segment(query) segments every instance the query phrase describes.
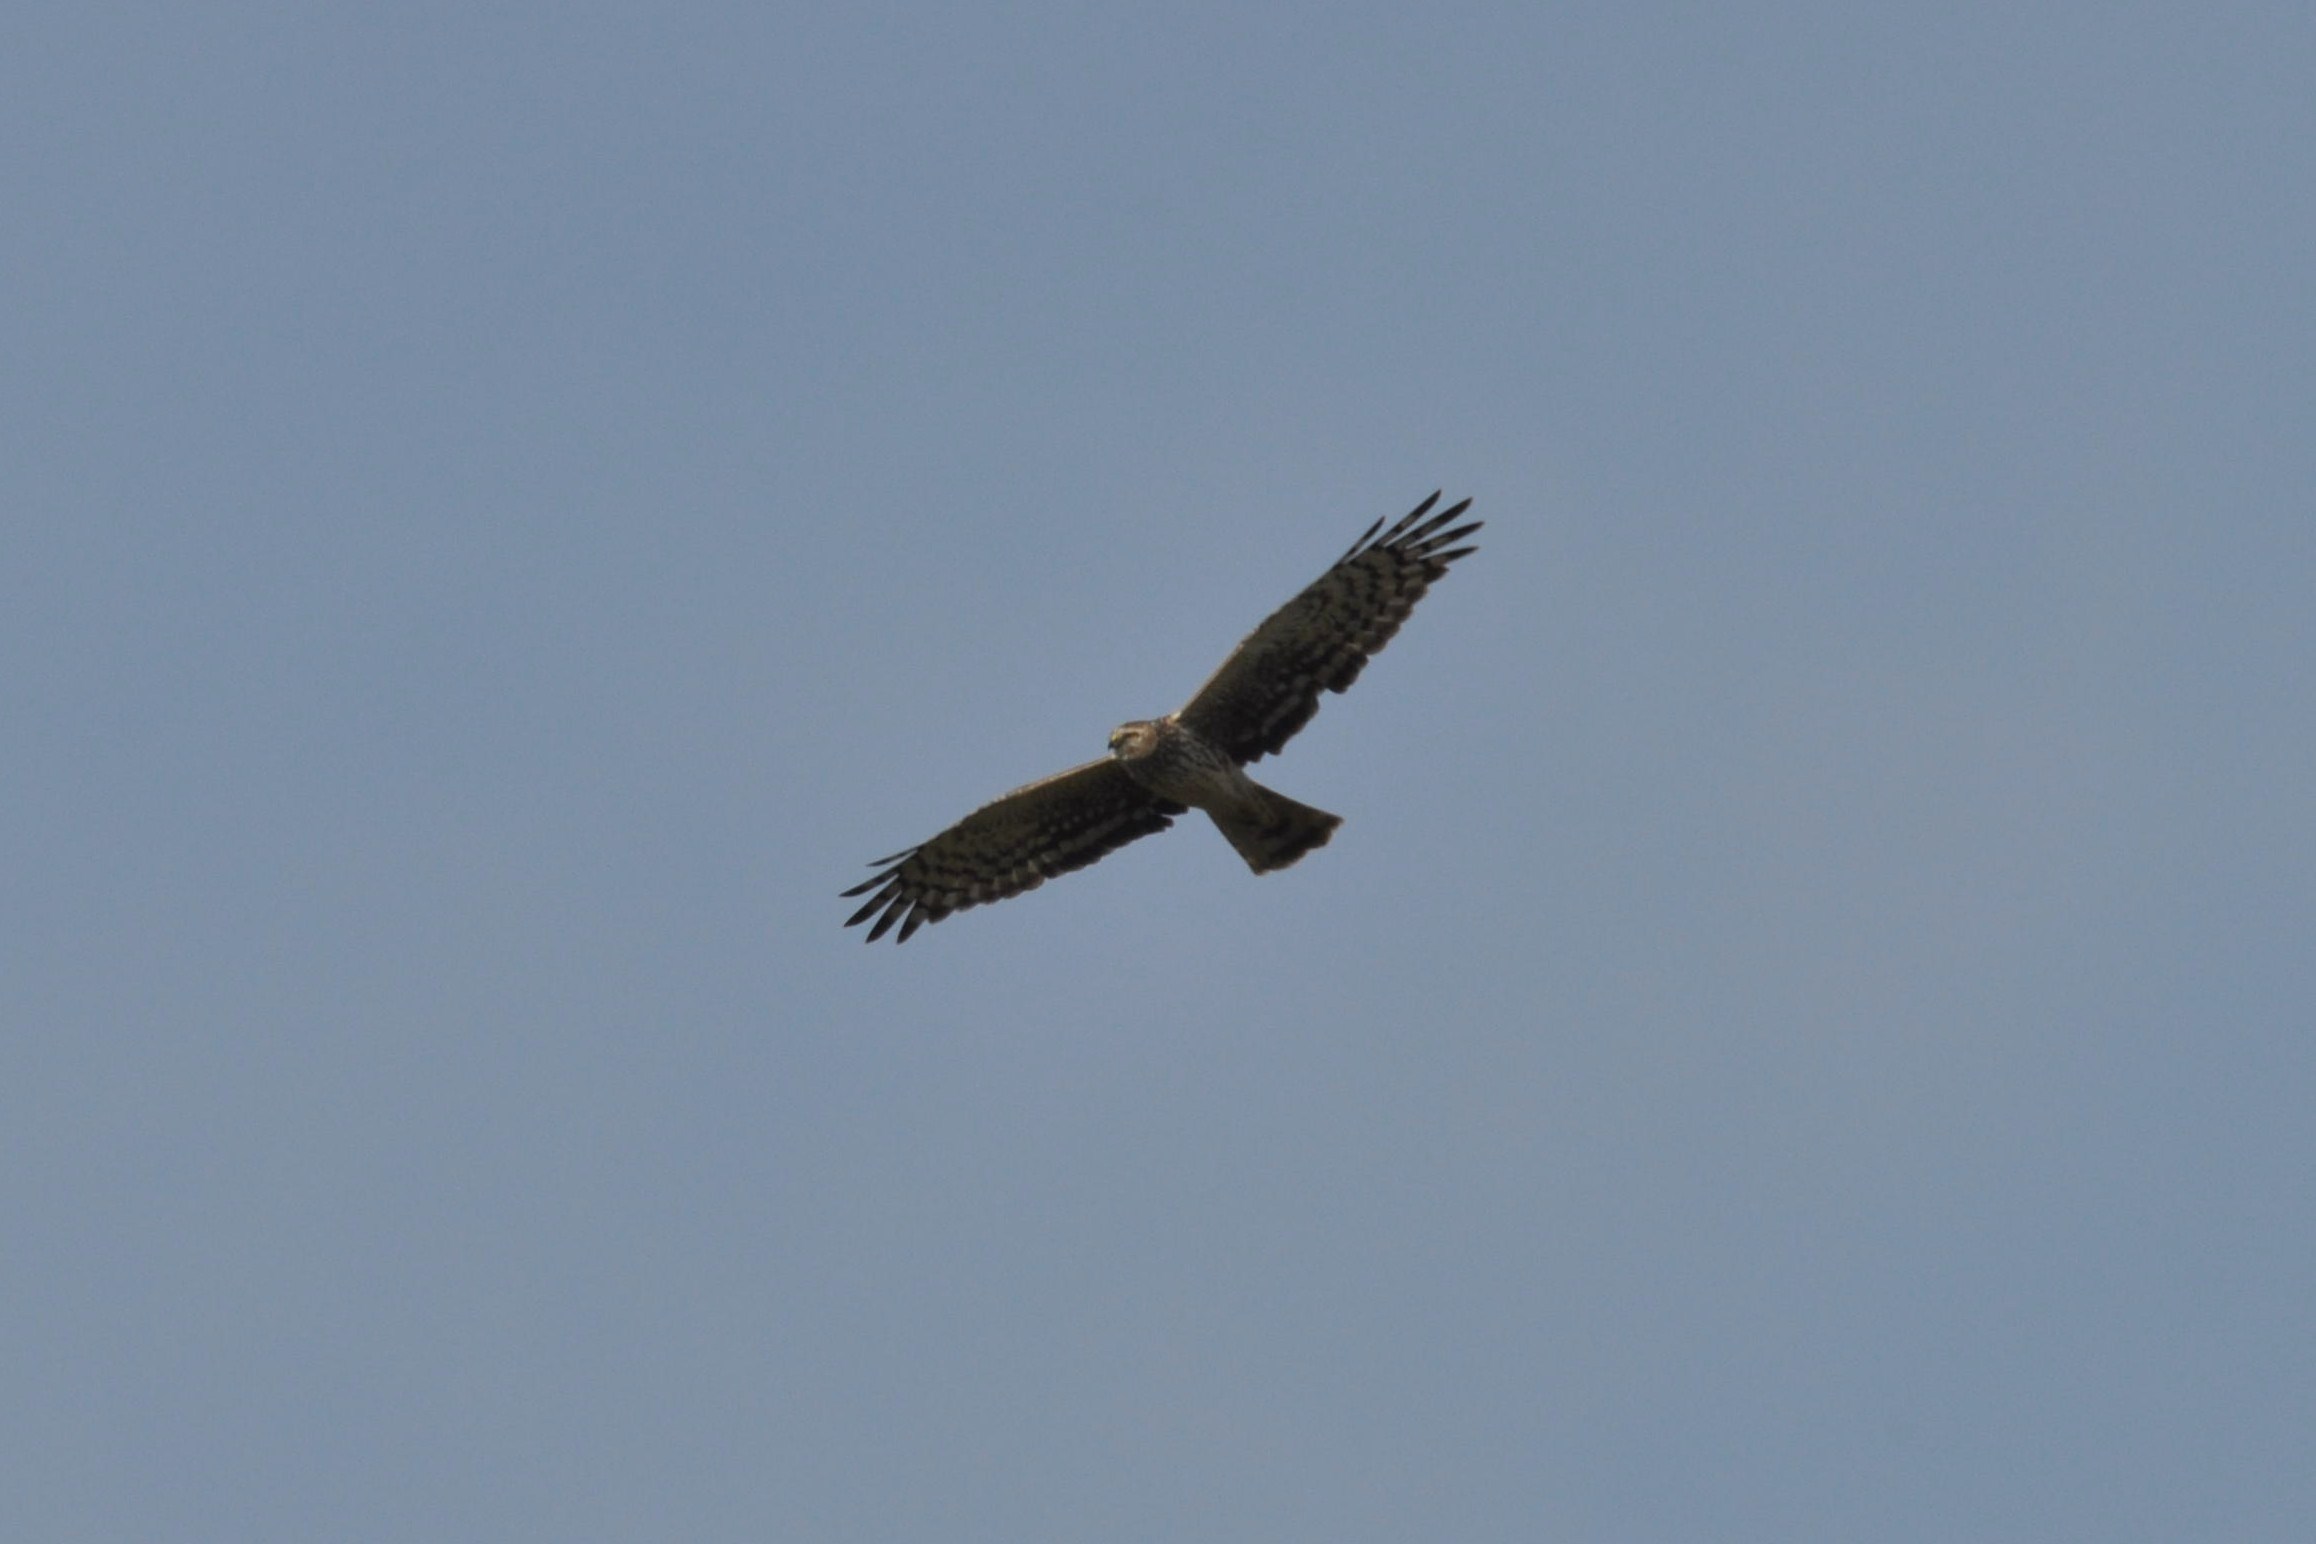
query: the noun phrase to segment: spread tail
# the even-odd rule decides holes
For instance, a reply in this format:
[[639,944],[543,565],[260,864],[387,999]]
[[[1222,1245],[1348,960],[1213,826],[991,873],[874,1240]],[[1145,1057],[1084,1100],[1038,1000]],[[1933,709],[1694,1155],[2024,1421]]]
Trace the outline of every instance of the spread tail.
[[1262,808],[1260,815],[1245,811],[1227,814],[1210,811],[1216,826],[1257,875],[1291,865],[1308,852],[1325,844],[1342,821],[1338,816],[1295,801],[1256,784]]

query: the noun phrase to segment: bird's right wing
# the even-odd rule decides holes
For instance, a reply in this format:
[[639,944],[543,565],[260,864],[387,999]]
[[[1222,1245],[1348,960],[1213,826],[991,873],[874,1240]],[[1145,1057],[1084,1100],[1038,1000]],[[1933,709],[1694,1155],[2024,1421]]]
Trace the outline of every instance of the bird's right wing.
[[1050,877],[1084,867],[1137,838],[1165,829],[1185,807],[1156,797],[1139,785],[1115,760],[1105,757],[1019,788],[989,803],[925,843],[875,862],[881,872],[843,893],[847,898],[875,891],[845,925],[854,926],[878,916],[866,939],[873,942],[899,922],[898,942],[905,942],[917,928],[961,910],[1031,890]]

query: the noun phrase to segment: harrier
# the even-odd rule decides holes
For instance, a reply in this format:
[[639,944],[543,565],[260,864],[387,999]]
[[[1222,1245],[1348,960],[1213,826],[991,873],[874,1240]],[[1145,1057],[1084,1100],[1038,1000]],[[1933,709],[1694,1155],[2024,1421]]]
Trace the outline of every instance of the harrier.
[[1481,527],[1477,521],[1444,529],[1469,508],[1469,498],[1433,516],[1437,492],[1385,531],[1380,519],[1326,572],[1251,633],[1184,707],[1166,717],[1123,724],[1109,736],[1109,755],[1012,791],[920,845],[875,862],[880,872],[844,893],[847,898],[875,891],[845,926],[877,918],[866,939],[873,942],[899,923],[898,942],[955,911],[1017,895],[1170,825],[1187,808],[1202,809],[1256,874],[1284,868],[1329,840],[1341,818],[1287,798],[1249,779],[1242,767],[1278,750],[1316,714],[1321,689],[1343,692],[1394,635],[1428,587],[1474,547],[1451,545]]

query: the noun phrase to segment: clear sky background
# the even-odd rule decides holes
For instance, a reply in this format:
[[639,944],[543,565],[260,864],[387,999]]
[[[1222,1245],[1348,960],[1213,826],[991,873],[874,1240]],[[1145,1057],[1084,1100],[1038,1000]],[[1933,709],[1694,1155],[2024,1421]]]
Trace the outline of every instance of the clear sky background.
[[[558,6],[31,5],[0,52],[0,1536],[25,1540],[2294,1540],[2316,1528],[2316,21],[2307,5]],[[1165,710],[1362,529],[1438,488],[1476,497],[1483,544],[1265,776],[1348,823],[1298,869],[1256,881],[1201,820],[1023,898],[866,950],[836,892],[992,795],[1099,753],[1113,723]]]

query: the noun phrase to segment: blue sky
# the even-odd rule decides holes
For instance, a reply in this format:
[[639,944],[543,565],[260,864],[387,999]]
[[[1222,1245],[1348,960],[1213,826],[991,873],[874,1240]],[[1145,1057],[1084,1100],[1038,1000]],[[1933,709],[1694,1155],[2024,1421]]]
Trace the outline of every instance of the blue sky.
[[[2316,624],[2315,19],[2295,7],[665,7],[31,7],[0,52],[0,499],[7,509],[0,782],[0,1533],[28,1539],[2301,1540],[2316,1509]],[[840,929],[860,867],[1169,707],[1366,526],[1439,488],[1476,498],[1483,544],[1264,776],[1347,824],[1297,869],[1256,881],[1201,822],[891,949]]]

